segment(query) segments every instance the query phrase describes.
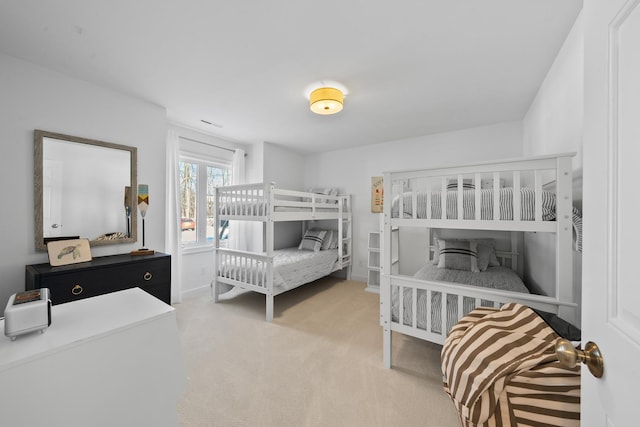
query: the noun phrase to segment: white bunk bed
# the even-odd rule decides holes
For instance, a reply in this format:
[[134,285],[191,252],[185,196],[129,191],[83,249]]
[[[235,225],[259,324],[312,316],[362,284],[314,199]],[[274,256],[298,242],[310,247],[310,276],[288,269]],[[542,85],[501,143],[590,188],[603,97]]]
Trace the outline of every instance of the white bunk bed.
[[[276,188],[274,183],[253,184],[220,187],[215,190],[215,226],[217,230],[224,221],[256,221],[264,224],[264,244],[261,252],[251,252],[220,247],[220,240],[216,239],[214,259],[216,273],[212,286],[214,302],[218,302],[222,287],[232,286],[266,295],[266,321],[273,321],[274,296],[325,276],[336,271],[345,269],[348,279],[351,271],[351,195],[337,195],[287,190]],[[326,228],[323,243],[322,250],[300,250],[296,248],[274,249],[274,230],[276,222],[289,221],[300,221],[304,236],[311,221],[336,221],[335,227]]]
[[[384,174],[384,189],[385,199],[381,239],[382,262],[381,269],[381,324],[383,328],[383,363],[388,369],[391,365],[391,338],[394,331],[443,345],[449,329],[467,313],[477,306],[499,307],[506,302],[517,302],[540,310],[557,314],[570,322],[575,322],[576,308],[572,290],[572,240],[574,228],[578,233],[577,245],[581,244],[581,220],[572,205],[572,172],[571,161],[574,153],[559,155],[481,163],[454,167],[388,172]],[[427,229],[480,230],[510,232],[511,249],[497,253],[503,270],[518,270],[518,246],[521,232],[537,232],[554,233],[556,245],[556,271],[555,296],[531,295],[515,274],[502,285],[495,285],[497,279],[482,272],[455,272],[456,280],[437,275],[443,272],[428,259],[424,268],[413,276],[398,274],[399,227],[418,227]],[[481,281],[477,287],[463,283],[462,273]],[[428,253],[435,252],[434,257],[438,258],[438,247],[430,246]],[[447,206],[442,216],[442,206]],[[480,248],[474,243],[474,251]]]

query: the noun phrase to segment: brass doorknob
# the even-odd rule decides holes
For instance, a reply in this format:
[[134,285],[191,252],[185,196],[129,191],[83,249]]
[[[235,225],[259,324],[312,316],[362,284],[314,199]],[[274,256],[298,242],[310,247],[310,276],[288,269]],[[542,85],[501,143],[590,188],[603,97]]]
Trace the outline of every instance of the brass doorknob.
[[592,374],[597,378],[601,378],[603,374],[604,363],[603,362],[603,358],[597,345],[590,341],[586,343],[584,350],[576,349],[568,340],[560,338],[556,342],[555,348],[556,350],[556,355],[560,363],[570,368],[574,368],[577,364],[582,363],[586,364]]

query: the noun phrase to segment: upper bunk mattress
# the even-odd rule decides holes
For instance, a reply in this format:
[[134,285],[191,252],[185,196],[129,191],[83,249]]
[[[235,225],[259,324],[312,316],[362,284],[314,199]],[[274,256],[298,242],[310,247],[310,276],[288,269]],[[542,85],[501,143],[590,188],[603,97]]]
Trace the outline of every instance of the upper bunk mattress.
[[[242,216],[266,216],[268,213],[267,204],[262,202],[256,203],[249,203],[232,202],[221,204],[219,215]],[[275,206],[275,212],[311,212],[314,210],[310,207],[286,206]],[[338,212],[337,204],[330,204],[324,203],[322,204],[316,204],[315,212]]]
[[[521,220],[526,221],[535,220],[535,192],[529,188],[520,188],[521,208]],[[500,188],[499,192],[500,220],[513,220],[513,188]],[[542,220],[551,221],[556,219],[556,197],[555,193],[543,190],[541,194],[542,204]],[[485,220],[493,220],[493,199],[494,189],[480,189],[481,199],[481,212],[480,219]],[[463,219],[475,220],[475,198],[476,190],[472,189],[463,190]],[[458,219],[458,190],[448,190],[447,195],[447,202],[446,219]],[[429,192],[417,192],[417,205],[416,218],[427,219],[427,202]],[[431,219],[442,219],[441,198],[441,192],[431,192]],[[413,218],[412,192],[403,193],[403,218]],[[399,195],[393,199],[392,212],[392,218],[399,218]]]
[[[416,219],[428,219],[428,194],[431,194],[431,219],[437,220],[442,219],[441,192],[416,192]],[[535,193],[533,189],[522,187],[520,191],[521,208],[520,215],[522,221],[535,221]],[[513,209],[513,188],[508,187],[499,189],[499,198],[500,220],[513,220],[514,216]],[[546,190],[541,190],[541,212],[543,221],[556,221],[556,194]],[[480,189],[481,201],[480,206],[481,210],[480,215],[481,220],[493,220],[494,210],[493,189]],[[463,190],[463,220],[475,220],[475,198],[476,190],[472,189]],[[572,223],[575,234],[575,247],[577,251],[582,252],[582,217],[578,208],[572,207]],[[458,216],[458,190],[447,190],[446,219],[457,220]],[[408,219],[413,218],[413,197],[411,192],[404,192],[402,196],[403,218]],[[399,218],[400,209],[399,205],[400,195],[393,197],[391,214],[392,218]]]

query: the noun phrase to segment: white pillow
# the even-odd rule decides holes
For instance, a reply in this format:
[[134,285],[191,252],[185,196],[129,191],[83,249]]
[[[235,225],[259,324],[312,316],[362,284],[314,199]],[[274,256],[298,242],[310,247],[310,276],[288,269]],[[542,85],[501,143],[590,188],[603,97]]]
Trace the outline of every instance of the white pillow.
[[[500,265],[495,252],[495,239],[488,238],[486,239],[468,239],[471,241],[475,241],[477,244],[477,263],[480,271],[485,271],[489,266],[496,267]],[[439,264],[439,250],[437,247],[432,260],[434,265]],[[466,239],[449,239],[452,240],[468,240]]]
[[478,257],[478,264],[480,271],[485,271],[489,265],[495,267],[500,266],[500,265],[495,252],[495,239],[473,239],[477,243]]
[[479,272],[477,250],[477,244],[475,241],[455,240],[446,240],[438,239],[439,257],[438,268],[443,268],[475,272]]
[[[334,196],[338,195],[338,188],[311,188],[306,190],[306,192],[313,193],[321,195]],[[322,198],[316,198],[316,201],[322,203],[337,203],[337,200],[330,200]],[[313,200],[310,198],[303,198],[303,202],[310,202]]]
[[338,231],[336,230],[332,230],[331,242],[329,246],[329,249],[337,249],[339,244],[339,238]]
[[326,230],[326,234],[324,238],[322,243],[321,250],[325,250],[328,249],[331,242],[331,240],[332,230]]
[[[475,184],[474,184],[472,179],[463,179],[463,181],[462,186],[463,190],[471,189],[475,189]],[[447,189],[450,190],[457,190],[458,188],[458,180],[456,179],[450,179],[449,181],[448,179]]]
[[[322,243],[321,250],[337,249],[339,237],[338,236],[338,231],[333,229],[328,229]],[[317,231],[323,231],[320,229],[311,229]]]
[[317,252],[321,249],[326,234],[326,230],[307,230],[298,248],[300,250],[309,250]]

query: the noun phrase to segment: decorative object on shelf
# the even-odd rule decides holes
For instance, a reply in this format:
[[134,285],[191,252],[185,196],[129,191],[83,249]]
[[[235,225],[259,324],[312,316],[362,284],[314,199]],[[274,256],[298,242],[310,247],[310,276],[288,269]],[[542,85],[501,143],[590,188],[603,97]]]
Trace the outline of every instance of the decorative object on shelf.
[[49,259],[49,264],[52,266],[58,266],[91,261],[92,257],[90,249],[89,240],[85,238],[84,239],[62,240],[48,242],[47,247]]
[[119,239],[122,239],[126,237],[125,233],[119,232],[114,232],[110,233],[106,233],[99,236],[94,240],[98,241]]
[[144,184],[138,184],[138,209],[141,215],[142,219],[142,246],[139,250],[135,250],[130,253],[133,255],[147,255],[152,254],[155,252],[146,248],[145,240],[145,219],[149,204],[149,200],[148,185]]
[[310,100],[310,110],[317,114],[328,115],[338,113],[343,109],[344,97],[342,92],[338,89],[330,87],[322,87],[312,91],[309,98]]
[[127,226],[126,236],[127,238],[131,237],[131,215],[132,209],[131,190],[131,186],[125,186],[124,199],[124,204],[126,219],[126,228]]
[[383,183],[383,176],[376,176],[371,178],[371,213],[382,213],[383,211],[384,192]]

